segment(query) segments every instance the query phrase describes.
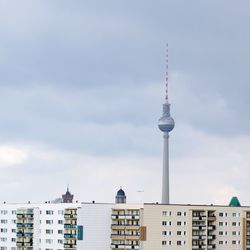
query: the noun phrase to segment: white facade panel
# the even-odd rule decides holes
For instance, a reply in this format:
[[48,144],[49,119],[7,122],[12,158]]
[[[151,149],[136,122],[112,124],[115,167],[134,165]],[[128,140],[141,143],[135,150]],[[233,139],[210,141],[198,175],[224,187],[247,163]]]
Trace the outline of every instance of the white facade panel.
[[83,240],[78,240],[77,245],[77,249],[84,250],[84,249],[93,250],[110,250],[111,240],[110,238],[111,234],[111,213],[113,204],[99,204],[92,203],[88,204],[82,204],[82,208],[78,212],[78,225],[83,225]]

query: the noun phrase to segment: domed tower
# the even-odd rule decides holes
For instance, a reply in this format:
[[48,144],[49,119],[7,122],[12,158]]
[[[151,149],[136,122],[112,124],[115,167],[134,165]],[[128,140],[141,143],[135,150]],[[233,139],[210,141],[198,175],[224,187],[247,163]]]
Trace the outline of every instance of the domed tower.
[[70,193],[69,188],[68,186],[67,189],[67,190],[65,194],[63,195],[62,196],[63,201],[61,202],[66,203],[72,203],[73,201],[74,195]]
[[168,97],[168,46],[167,44],[166,63],[166,91],[165,102],[163,105],[163,114],[161,118],[159,120],[158,125],[159,129],[163,132],[163,165],[162,184],[162,203],[165,204],[169,204],[169,134],[173,129],[175,125],[175,123],[173,119],[170,114],[170,105]]
[[122,188],[120,188],[117,193],[117,194],[115,198],[115,203],[119,204],[122,203],[126,203],[126,197],[125,193]]

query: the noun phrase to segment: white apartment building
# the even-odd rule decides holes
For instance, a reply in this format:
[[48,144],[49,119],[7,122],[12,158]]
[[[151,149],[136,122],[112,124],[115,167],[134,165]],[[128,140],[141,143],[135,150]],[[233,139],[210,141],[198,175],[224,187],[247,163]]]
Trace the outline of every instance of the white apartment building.
[[110,249],[111,221],[111,212],[112,204],[84,203],[57,203],[29,204],[0,204],[0,250],[45,250],[82,249],[105,250]]

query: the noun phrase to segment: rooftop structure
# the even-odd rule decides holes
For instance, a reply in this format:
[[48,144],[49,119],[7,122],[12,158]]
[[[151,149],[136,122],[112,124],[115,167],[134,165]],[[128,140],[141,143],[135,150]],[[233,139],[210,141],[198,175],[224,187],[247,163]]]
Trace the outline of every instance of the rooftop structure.
[[72,203],[73,201],[74,195],[70,193],[69,188],[68,186],[67,189],[66,193],[62,195],[62,202],[65,203]]

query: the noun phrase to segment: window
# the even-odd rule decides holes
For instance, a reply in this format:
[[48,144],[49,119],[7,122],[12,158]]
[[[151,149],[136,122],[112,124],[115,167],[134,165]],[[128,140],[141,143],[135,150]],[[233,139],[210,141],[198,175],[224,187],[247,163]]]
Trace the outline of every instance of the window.
[[58,210],[58,215],[64,215],[64,210]]
[[181,224],[181,221],[177,221],[177,226],[181,226],[182,222]]
[[181,231],[177,231],[177,235],[181,235]]
[[171,231],[162,231],[162,235],[166,236],[170,236],[171,235]]
[[64,224],[63,220],[58,220],[58,224]]
[[162,215],[165,216],[171,216],[172,212],[171,214],[171,211],[162,211]]
[[46,220],[46,224],[53,224],[53,220]]
[[227,226],[227,222],[219,222],[219,226]]
[[45,240],[46,244],[52,244],[53,242],[53,240],[51,239],[47,239]]
[[162,241],[162,245],[171,245],[171,241]]
[[53,210],[46,210],[46,215],[53,215]]
[[58,230],[58,234],[63,234],[63,230]]
[[46,229],[46,234],[53,234],[53,230],[51,229]]

